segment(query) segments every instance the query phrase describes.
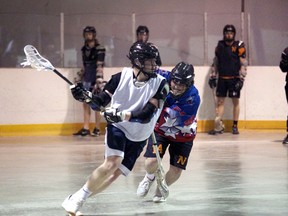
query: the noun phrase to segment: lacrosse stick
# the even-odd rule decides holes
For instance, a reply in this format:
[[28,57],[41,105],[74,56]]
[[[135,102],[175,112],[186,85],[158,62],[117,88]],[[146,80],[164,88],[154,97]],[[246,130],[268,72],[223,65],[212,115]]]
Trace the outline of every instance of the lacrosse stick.
[[151,135],[152,140],[153,144],[154,151],[156,152],[156,157],[158,165],[158,167],[155,173],[155,175],[158,187],[162,196],[166,199],[169,195],[169,189],[165,179],[165,172],[163,168],[162,161],[159,152],[157,143],[154,132]]
[[[31,45],[26,45],[24,48],[24,52],[26,56],[26,61],[20,64],[24,67],[26,66],[30,66],[33,68],[37,69],[38,71],[47,70],[51,70],[64,80],[70,85],[70,88],[74,87],[75,85],[58,71],[50,62],[50,61],[41,56],[35,47]],[[82,92],[84,93],[85,99],[89,99],[93,104],[92,96],[86,91]]]
[[20,64],[24,67],[27,66],[31,66],[31,67],[36,69],[39,71],[46,70],[50,70],[54,72],[64,80],[70,85],[73,85],[73,83],[65,77],[57,70],[54,67],[48,60],[41,56],[35,47],[31,45],[26,45],[24,48],[24,52],[26,56],[26,61]]

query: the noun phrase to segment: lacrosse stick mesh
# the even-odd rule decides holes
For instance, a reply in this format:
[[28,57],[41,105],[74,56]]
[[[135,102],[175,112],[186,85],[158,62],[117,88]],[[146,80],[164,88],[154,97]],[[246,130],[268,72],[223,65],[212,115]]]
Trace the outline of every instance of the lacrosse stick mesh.
[[31,45],[26,45],[24,48],[24,52],[26,56],[25,62],[24,62],[20,64],[24,67],[26,66],[30,66],[33,68],[37,69],[38,71],[45,70],[54,70],[54,68],[53,66],[48,60],[41,56],[35,47]]

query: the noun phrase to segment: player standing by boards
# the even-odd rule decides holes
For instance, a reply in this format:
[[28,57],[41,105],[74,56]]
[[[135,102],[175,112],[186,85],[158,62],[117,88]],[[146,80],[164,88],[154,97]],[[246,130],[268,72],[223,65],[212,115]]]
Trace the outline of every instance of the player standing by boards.
[[92,100],[85,96],[85,90],[79,85],[71,89],[73,95],[76,100],[87,102],[94,110],[100,111],[101,107],[106,107],[110,102],[112,106],[104,111],[104,116],[108,122],[105,137],[105,159],[102,165],[101,165],[93,171],[86,183],[81,189],[72,195],[68,196],[62,204],[62,207],[70,214],[74,216],[89,196],[96,194],[102,191],[106,188],[122,174],[127,176],[132,169],[154,128],[163,106],[164,101],[169,91],[169,88],[165,78],[155,73],[157,68],[155,51],[148,43],[136,42],[131,46],[128,58],[129,58],[133,67],[125,68],[120,72],[112,76],[100,94],[96,95],[92,95]]
[[162,64],[162,63],[159,51],[158,52],[158,47],[156,47],[153,43],[149,42],[148,43],[149,37],[149,30],[147,26],[139,25],[137,28],[136,33],[136,37],[138,42],[142,42],[147,43],[153,47],[153,48],[157,50],[156,64],[160,67]]
[[[286,84],[285,86],[286,100],[288,104],[288,47],[286,47],[282,53],[281,56],[281,60],[279,66],[282,72],[286,73],[286,80],[285,78]],[[286,127],[287,135],[284,139],[282,143],[284,144],[288,144],[288,116],[287,114]]]
[[[170,166],[168,171],[165,176],[165,179],[168,186],[172,184],[178,180],[183,170],[185,170],[187,165],[188,159],[193,145],[193,141],[196,135],[197,125],[196,115],[200,104],[200,97],[198,91],[194,85],[194,70],[193,65],[182,62],[180,62],[173,68],[171,72],[159,70],[159,74],[163,76],[168,80],[171,90],[168,95],[164,104],[164,107],[158,120],[154,130],[157,143],[161,158],[163,157],[169,145],[170,162]],[[155,156],[155,152],[153,152],[153,143],[151,139],[149,139],[148,145],[144,156],[146,157],[145,164],[146,175],[139,185],[137,191],[137,196],[141,197],[145,197],[155,179],[155,173],[158,165]],[[166,200],[162,195],[158,187],[157,187],[153,201],[156,202],[162,202]]]
[[[83,68],[83,74],[81,74],[81,80],[80,80],[85,90],[97,93],[101,90],[103,83],[103,71],[105,56],[105,47],[99,44],[98,40],[96,38],[96,29],[92,26],[86,26],[83,31],[84,45],[81,50],[82,54]],[[84,117],[84,121],[83,128],[77,132],[72,135],[78,135],[83,136],[90,135],[90,130],[89,130],[91,114],[91,109],[89,105],[83,102]],[[95,127],[91,134],[93,136],[100,136],[100,121],[101,119],[100,112],[96,111],[95,114]]]
[[209,81],[209,86],[212,88],[216,88],[217,105],[216,110],[216,116],[213,130],[209,131],[210,135],[220,134],[224,132],[224,126],[222,123],[222,119],[224,112],[224,103],[228,92],[228,97],[232,98],[233,108],[233,119],[232,134],[239,134],[238,127],[238,122],[240,110],[240,106],[239,102],[240,96],[240,92],[243,86],[245,78],[247,74],[247,68],[246,51],[245,44],[241,41],[235,41],[236,32],[236,28],[232,25],[226,25],[223,30],[223,40],[220,40],[215,50],[215,56],[213,64],[214,69],[210,71],[212,71]]

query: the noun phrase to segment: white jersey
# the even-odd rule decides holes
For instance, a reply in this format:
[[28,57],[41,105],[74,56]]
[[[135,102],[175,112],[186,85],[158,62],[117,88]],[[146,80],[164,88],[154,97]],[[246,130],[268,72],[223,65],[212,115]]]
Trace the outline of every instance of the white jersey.
[[[159,75],[155,78],[149,79],[144,85],[140,87],[136,87],[133,82],[133,68],[123,68],[121,75],[120,81],[111,99],[111,105],[113,108],[117,108],[121,111],[137,111],[143,109],[148,102],[157,92],[163,79],[165,79]],[[127,138],[132,141],[141,141],[146,140],[150,136],[153,131],[158,118],[161,112],[162,108],[161,106],[153,116],[151,120],[147,123],[133,122],[129,121],[125,121],[117,123],[113,123],[114,126],[122,130]]]

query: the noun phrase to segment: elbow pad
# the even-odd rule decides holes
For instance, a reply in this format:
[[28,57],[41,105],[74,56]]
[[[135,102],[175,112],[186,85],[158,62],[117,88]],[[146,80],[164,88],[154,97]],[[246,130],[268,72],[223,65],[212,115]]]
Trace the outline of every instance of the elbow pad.
[[91,102],[89,103],[90,107],[94,110],[100,111],[100,107],[102,106],[104,107],[108,105],[110,103],[111,99],[110,95],[104,91],[102,93],[101,91],[98,95],[94,94],[93,95]]
[[131,117],[130,121],[135,121],[143,123],[146,123],[150,121],[154,113],[154,112],[157,108],[152,103],[148,102],[142,110],[136,111],[132,111],[131,113]]

